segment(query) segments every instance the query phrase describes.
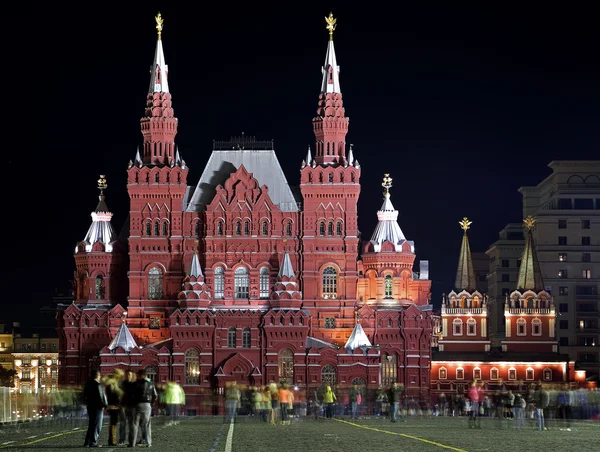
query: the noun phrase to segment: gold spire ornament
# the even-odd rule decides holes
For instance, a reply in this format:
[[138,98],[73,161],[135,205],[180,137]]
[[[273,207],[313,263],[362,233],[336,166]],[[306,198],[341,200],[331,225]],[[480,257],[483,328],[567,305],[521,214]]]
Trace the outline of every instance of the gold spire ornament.
[[469,221],[467,217],[463,217],[463,219],[458,223],[461,225],[461,229],[462,229],[466,232],[470,227],[470,226],[472,223],[472,221]]
[[156,27],[158,34],[158,39],[160,40],[163,27],[163,21],[160,11],[157,16],[155,16],[156,23]]
[[381,184],[384,189],[384,193],[385,195],[389,194],[389,190],[392,186],[392,179],[388,173],[387,172],[384,176],[382,184]]
[[329,16],[324,18],[327,24],[326,28],[329,32],[330,36],[330,40],[333,40],[333,33],[336,28],[336,23],[337,19],[334,18],[332,12],[330,12]]
[[98,186],[99,191],[100,189],[101,194],[103,194],[103,192],[107,187],[107,181],[105,177],[105,175],[100,175],[100,177],[97,182]]
[[533,228],[536,221],[530,214],[528,217],[523,220],[524,223],[528,230],[530,230]]

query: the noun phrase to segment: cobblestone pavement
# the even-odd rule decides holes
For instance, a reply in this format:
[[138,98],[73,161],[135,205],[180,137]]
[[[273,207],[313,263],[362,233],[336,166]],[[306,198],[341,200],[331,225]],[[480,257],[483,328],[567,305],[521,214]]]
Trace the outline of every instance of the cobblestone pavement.
[[[600,427],[598,422],[573,422],[568,430],[560,423],[551,425],[549,431],[541,432],[535,430],[533,421],[525,429],[516,429],[511,421],[497,422],[491,419],[482,421],[483,429],[469,430],[466,418],[408,418],[407,422],[390,423],[388,419],[366,418],[351,420],[346,418],[329,420],[308,418],[292,420],[290,425],[267,425],[255,418],[239,417],[235,424],[225,423],[221,417],[204,417],[182,418],[178,425],[166,426],[162,417],[152,419],[153,450],[166,451],[247,452],[324,452],[341,451],[378,452],[383,450],[456,452],[499,451],[514,450],[523,451],[558,450],[583,452],[597,450]],[[9,451],[31,450],[66,451],[82,448],[86,428],[85,421],[79,420],[66,423],[22,424],[18,427],[0,427],[0,448]],[[108,425],[104,425],[100,439],[101,449],[110,451],[127,449],[123,447],[107,446]]]

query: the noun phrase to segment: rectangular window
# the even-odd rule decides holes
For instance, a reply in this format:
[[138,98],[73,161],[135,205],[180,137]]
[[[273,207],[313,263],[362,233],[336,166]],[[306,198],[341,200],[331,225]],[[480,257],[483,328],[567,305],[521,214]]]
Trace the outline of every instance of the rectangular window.
[[475,336],[476,334],[476,324],[474,323],[468,323],[467,326],[467,335],[471,336]]
[[568,329],[568,320],[560,320],[559,323],[559,328],[562,329]]
[[559,342],[560,346],[568,346],[569,344],[569,342],[568,337],[560,337]]
[[593,199],[591,198],[579,198],[574,200],[574,209],[577,210],[593,210]]
[[578,359],[583,362],[594,362],[594,363],[598,361],[598,355],[593,353],[581,353],[578,355]]
[[567,245],[567,237],[565,236],[559,236],[558,239],[558,245],[565,246]]
[[558,271],[558,277],[564,279],[566,279],[568,276],[567,270],[566,269],[562,269]]
[[582,239],[582,246],[587,246],[591,245],[591,238],[588,236],[583,236]]
[[30,370],[23,370],[22,373],[22,378],[23,380],[30,379],[31,377]]
[[587,279],[592,279],[591,270],[587,269],[588,270],[583,269],[585,270],[582,270],[582,278]]
[[534,380],[534,370],[530,368],[529,367],[526,371],[526,380]]
[[595,312],[597,311],[596,306],[595,304],[589,303],[579,303],[577,307],[577,311],[584,312]]
[[517,379],[517,373],[516,369],[509,369],[508,375],[508,379],[513,381]]
[[581,346],[588,346],[595,347],[596,345],[596,338],[594,337],[579,337],[578,340],[578,345]]
[[335,327],[335,318],[331,317],[327,317],[326,319],[325,317],[325,325],[324,323],[325,328],[330,329],[334,329]]
[[559,312],[563,313],[567,313],[568,311],[568,303],[560,303],[559,306]]
[[501,277],[501,281],[504,282],[510,282],[510,278],[509,274],[502,274]]
[[45,343],[41,345],[41,351],[44,352],[46,351],[46,345]]
[[581,227],[583,229],[589,229],[591,228],[591,224],[590,220],[582,220]]
[[567,260],[567,253],[559,253],[558,258],[559,261],[562,262],[566,262]]
[[464,369],[460,368],[457,368],[456,371],[456,378],[457,380],[461,380],[464,379]]
[[509,260],[507,259],[503,259],[502,262],[502,267],[504,268],[508,268],[509,266]]
[[481,378],[481,369],[477,368],[473,370],[473,376],[474,380],[480,380]]
[[490,380],[498,380],[498,369],[494,368],[493,367],[490,371]]
[[568,294],[568,287],[566,286],[560,286],[559,289],[559,295],[563,296],[567,296]]
[[582,253],[582,262],[591,262],[591,253]]
[[560,219],[562,220],[558,220],[558,229],[567,229],[567,220],[565,219]]
[[597,295],[597,290],[596,286],[576,286],[576,294],[579,295]]
[[158,317],[150,317],[149,320],[149,328],[152,329],[160,329],[160,318]]
[[520,268],[521,264],[521,259],[517,259],[517,267]]
[[570,198],[568,199],[559,199],[558,202],[558,209],[563,210],[568,210],[572,209],[572,202]]

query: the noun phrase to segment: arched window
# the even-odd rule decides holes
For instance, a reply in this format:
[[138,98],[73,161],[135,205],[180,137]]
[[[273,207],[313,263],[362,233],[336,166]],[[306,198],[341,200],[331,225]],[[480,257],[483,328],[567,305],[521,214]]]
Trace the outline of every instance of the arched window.
[[534,369],[530,367],[526,369],[526,380],[534,380],[535,376],[534,371]]
[[322,297],[325,299],[333,299],[337,298],[337,272],[335,268],[331,266],[327,266],[323,271],[322,278]]
[[473,379],[476,380],[481,380],[481,370],[479,367],[475,367],[473,370]]
[[542,334],[542,323],[540,319],[539,318],[535,318],[532,322],[532,335],[535,336],[541,336]]
[[250,234],[250,225],[248,220],[247,220],[245,221],[244,222],[244,235],[246,236]]
[[151,236],[152,231],[151,227],[151,223],[149,222],[147,222],[146,225],[146,236]]
[[261,230],[262,228],[262,234],[263,236],[267,236],[268,234],[268,222],[263,220]]
[[99,300],[104,299],[104,283],[103,278],[101,275],[97,275],[95,279],[95,299]]
[[333,236],[333,223],[331,222],[328,223],[328,228],[327,232],[329,236]]
[[196,385],[200,383],[200,365],[199,354],[197,350],[193,349],[188,349],[185,354],[185,384],[192,384]]
[[242,347],[245,348],[251,348],[251,332],[250,328],[246,327],[245,327],[242,332]]
[[235,225],[235,234],[239,236],[240,234],[241,236],[241,222],[239,221],[237,221]]
[[393,280],[391,275],[386,275],[385,278],[384,282],[385,296],[386,299],[390,299],[392,298],[393,286]]
[[231,348],[236,348],[237,337],[236,336],[236,330],[234,327],[230,327],[228,331],[228,347]]
[[478,296],[474,296],[473,299],[473,308],[478,308],[480,307],[479,298]]
[[154,300],[158,300],[163,298],[163,274],[162,270],[158,267],[154,267],[149,271],[148,278],[148,299]]
[[462,329],[463,323],[461,319],[454,319],[453,322],[453,335],[456,336],[462,336]]
[[157,172],[154,176],[154,181],[155,183],[159,183],[159,175]]
[[223,222],[219,220],[218,222],[217,220],[217,236],[223,236]]
[[467,336],[475,336],[476,334],[476,325],[477,323],[475,319],[471,318],[469,318],[467,322]]
[[259,283],[260,289],[260,298],[265,299],[269,297],[270,289],[269,271],[268,267],[261,267],[260,272],[260,279]]
[[324,222],[320,222],[319,225],[319,234],[320,236],[324,236],[325,234],[325,224]]
[[214,287],[213,287],[215,299],[220,299],[224,298],[224,271],[223,267],[216,267],[214,271]]
[[145,368],[147,378],[154,383],[156,383],[157,377],[157,373],[158,375],[157,368],[154,366],[150,365]]
[[163,222],[162,225],[162,234],[163,236],[167,236],[168,234],[168,227],[167,222]]
[[293,384],[294,368],[294,356],[292,351],[288,349],[284,349],[279,352],[278,359],[278,367],[279,383]]
[[249,284],[248,269],[245,267],[241,266],[236,269],[234,275],[234,282],[235,298],[240,299],[245,299],[249,298]]
[[464,378],[464,369],[461,367],[460,367],[456,369],[456,379],[459,380],[463,380]]
[[447,369],[444,367],[440,367],[438,373],[438,377],[440,380],[444,380],[447,379]]
[[395,382],[397,381],[397,358],[395,354],[390,354],[386,353],[383,355],[381,367],[382,371],[382,383],[386,388],[391,386]]
[[200,235],[200,222],[198,221],[197,220],[194,224],[194,233],[196,237],[199,237]]
[[335,385],[337,380],[336,373],[336,368],[332,365],[325,365],[321,371],[321,380],[323,385],[327,385],[333,388]]
[[517,329],[517,336],[525,336],[526,334],[526,320],[523,318],[519,318],[516,323]]
[[512,381],[516,381],[517,379],[517,371],[514,367],[510,367],[508,371],[508,380]]
[[336,225],[336,235],[341,236],[342,234],[342,222],[338,221]]
[[498,369],[495,367],[494,367],[490,369],[490,380],[498,380]]
[[154,234],[155,236],[159,236],[160,235],[159,224],[160,223],[156,222],[154,224]]
[[331,172],[328,176],[328,181],[329,183],[333,183],[334,179],[334,176]]
[[287,222],[286,225],[286,235],[288,236],[292,236],[292,226],[291,222]]

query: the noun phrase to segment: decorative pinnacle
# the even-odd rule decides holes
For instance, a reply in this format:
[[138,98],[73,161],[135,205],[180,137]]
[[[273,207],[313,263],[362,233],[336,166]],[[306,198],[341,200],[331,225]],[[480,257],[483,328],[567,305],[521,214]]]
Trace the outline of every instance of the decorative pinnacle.
[[387,172],[384,176],[382,184],[381,184],[384,189],[384,194],[389,194],[389,190],[392,186],[392,179],[388,173]]
[[106,175],[100,175],[100,177],[97,182],[98,184],[98,188],[100,191],[102,195],[103,193],[103,192],[107,187],[107,182],[105,176]]
[[466,232],[470,227],[470,226],[472,223],[472,221],[469,221],[467,217],[463,217],[463,219],[458,223],[461,225],[461,229],[462,229]]
[[329,30],[330,38],[330,40],[333,40],[333,33],[336,28],[336,23],[337,19],[334,18],[332,12],[330,12],[329,16],[325,18],[327,24],[326,29]]
[[156,27],[158,34],[158,39],[161,40],[161,35],[163,27],[163,20],[160,11],[157,16],[155,16],[156,23]]
[[532,229],[536,221],[530,214],[528,217],[523,220],[524,223],[526,227],[530,230]]

